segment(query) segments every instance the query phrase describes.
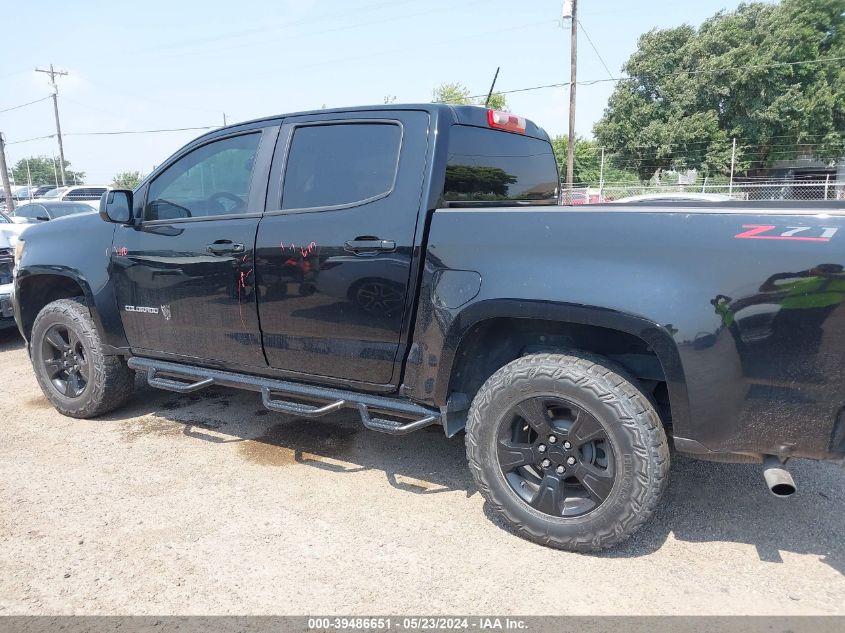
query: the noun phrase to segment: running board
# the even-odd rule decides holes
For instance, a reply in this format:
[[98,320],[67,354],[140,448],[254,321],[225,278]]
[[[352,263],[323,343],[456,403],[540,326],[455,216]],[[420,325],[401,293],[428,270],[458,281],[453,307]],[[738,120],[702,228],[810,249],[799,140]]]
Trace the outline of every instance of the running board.
[[[190,393],[214,385],[232,387],[260,392],[263,404],[268,410],[308,418],[317,418],[334,412],[342,408],[356,408],[364,426],[369,429],[393,435],[403,435],[441,422],[439,412],[408,401],[326,387],[321,387],[263,377],[242,374],[132,356],[128,361],[128,366],[133,370],[146,372],[149,386],[179,393]],[[315,406],[272,397],[273,395],[312,399],[324,404]],[[406,423],[370,416],[372,410],[412,420]]]

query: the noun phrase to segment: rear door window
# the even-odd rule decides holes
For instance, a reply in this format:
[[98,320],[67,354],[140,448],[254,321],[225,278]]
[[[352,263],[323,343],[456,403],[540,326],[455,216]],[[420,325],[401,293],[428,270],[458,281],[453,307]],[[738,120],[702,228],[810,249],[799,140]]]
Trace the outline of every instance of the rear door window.
[[502,204],[557,204],[558,171],[551,144],[547,141],[532,137],[472,126],[452,125],[450,133],[444,192],[444,198],[448,206]]
[[283,188],[282,209],[334,208],[362,204],[388,195],[393,189],[397,173],[402,136],[402,128],[398,122],[356,122],[352,123],[326,124],[297,127],[294,131],[288,155]]

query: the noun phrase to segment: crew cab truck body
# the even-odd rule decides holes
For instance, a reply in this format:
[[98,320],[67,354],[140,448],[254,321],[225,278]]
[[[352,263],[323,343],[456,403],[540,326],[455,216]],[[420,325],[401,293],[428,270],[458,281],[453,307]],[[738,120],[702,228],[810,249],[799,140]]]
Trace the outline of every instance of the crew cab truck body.
[[131,394],[131,370],[146,372],[151,385],[183,393],[216,384],[256,390],[271,410],[310,418],[354,406],[368,428],[398,435],[439,423],[450,437],[465,429],[469,461],[480,491],[516,530],[534,541],[581,551],[611,546],[631,533],[653,513],[668,474],[669,448],[705,459],[766,462],[770,488],[781,495],[795,489],[782,463],[793,457],[840,461],[845,455],[845,271],[845,225],[840,204],[649,204],[558,207],[558,173],[547,134],[528,120],[478,108],[428,104],[317,111],[269,118],[216,130],[183,147],[132,191],[109,192],[96,213],[31,226],[18,249],[13,304],[41,386],[54,405],[69,416],[89,417],[117,407]]

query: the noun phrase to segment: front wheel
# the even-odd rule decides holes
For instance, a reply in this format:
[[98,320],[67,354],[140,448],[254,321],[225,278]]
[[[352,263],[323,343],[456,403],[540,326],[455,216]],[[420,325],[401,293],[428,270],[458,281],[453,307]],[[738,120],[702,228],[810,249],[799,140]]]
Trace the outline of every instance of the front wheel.
[[614,546],[634,533],[653,513],[665,487],[669,466],[668,442],[661,422],[649,399],[607,360],[583,354],[536,354],[517,359],[497,371],[485,382],[472,403],[466,427],[467,456],[474,478],[483,496],[520,535],[544,545],[576,551],[590,551]]
[[45,396],[61,414],[79,418],[89,418],[109,412],[124,403],[131,395],[134,383],[133,374],[121,357],[107,354],[87,306],[78,299],[62,299],[50,303],[40,311],[33,325],[31,340],[31,358],[36,377]]

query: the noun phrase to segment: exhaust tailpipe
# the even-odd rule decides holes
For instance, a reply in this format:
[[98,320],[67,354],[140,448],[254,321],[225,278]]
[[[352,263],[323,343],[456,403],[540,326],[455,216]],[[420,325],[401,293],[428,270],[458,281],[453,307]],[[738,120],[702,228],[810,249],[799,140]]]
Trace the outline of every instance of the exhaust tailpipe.
[[773,495],[779,497],[788,497],[795,493],[797,488],[792,476],[783,466],[779,459],[771,454],[764,457],[763,466],[763,475],[767,486]]

